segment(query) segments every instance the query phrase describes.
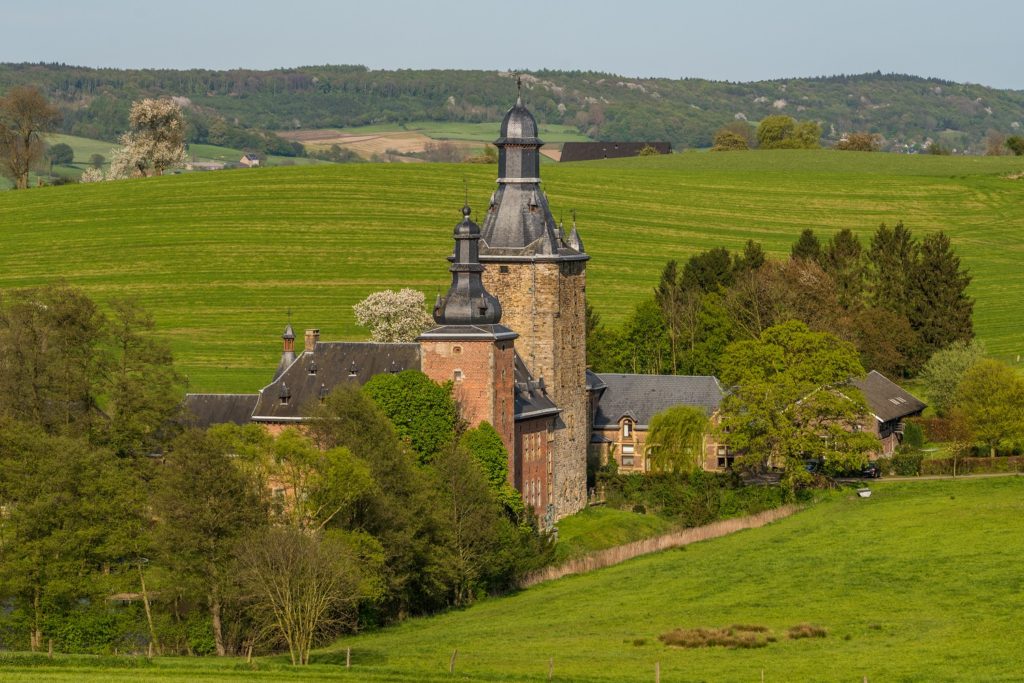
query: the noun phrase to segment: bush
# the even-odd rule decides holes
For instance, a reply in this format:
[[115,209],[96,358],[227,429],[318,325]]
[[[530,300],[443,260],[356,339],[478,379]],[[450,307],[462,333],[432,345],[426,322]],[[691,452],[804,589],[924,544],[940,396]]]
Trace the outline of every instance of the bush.
[[924,432],[921,426],[914,422],[907,422],[904,427],[903,442],[904,447],[912,449],[919,450],[924,446]]
[[[1017,456],[991,458],[987,457],[978,457],[958,458],[955,462],[955,474],[1024,472],[1024,457]],[[921,474],[928,475],[954,475],[954,458],[948,458],[938,459],[924,460],[921,465]]]
[[892,457],[892,468],[895,474],[902,476],[916,476],[921,474],[921,468],[924,457],[920,451],[903,451],[901,450]]
[[64,143],[58,143],[49,148],[48,155],[53,164],[60,165],[67,165],[73,163],[74,155],[73,149],[68,145]]

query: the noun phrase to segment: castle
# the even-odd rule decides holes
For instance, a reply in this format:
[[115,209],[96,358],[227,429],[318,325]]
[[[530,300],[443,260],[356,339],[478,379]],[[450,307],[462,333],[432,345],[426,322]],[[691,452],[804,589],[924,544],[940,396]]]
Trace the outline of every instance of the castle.
[[289,323],[284,333],[282,358],[272,382],[256,394],[188,394],[185,405],[199,427],[226,422],[263,424],[272,432],[302,422],[306,405],[325,398],[339,382],[363,383],[378,373],[418,369],[437,382],[452,381],[456,400],[470,426],[486,420],[497,429],[509,453],[509,480],[538,514],[553,521],[581,510],[587,503],[586,466],[591,417],[585,342],[585,250],[574,222],[569,236],[555,222],[540,184],[540,140],[536,120],[519,97],[503,118],[498,139],[498,186],[491,198],[481,227],[472,220],[468,204],[454,231],[455,248],[451,260],[452,283],[445,297],[439,297],[432,312],[437,326],[425,332],[413,343],[321,342],[318,329],[306,330],[303,350],[296,355],[294,331]]

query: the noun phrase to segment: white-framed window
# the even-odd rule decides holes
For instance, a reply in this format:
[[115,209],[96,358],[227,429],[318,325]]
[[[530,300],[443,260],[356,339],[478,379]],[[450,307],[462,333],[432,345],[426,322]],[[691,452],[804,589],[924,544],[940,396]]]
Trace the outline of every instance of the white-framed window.
[[623,455],[635,455],[635,446],[628,444],[622,446],[622,451]]
[[624,420],[622,428],[622,432],[623,438],[630,438],[632,435],[632,428],[633,426],[631,420]]
[[455,369],[453,374],[453,378],[455,382],[459,382],[463,381],[464,377],[464,372],[460,369]]
[[623,455],[621,458],[621,462],[622,466],[627,467],[634,467],[634,456],[630,455]]

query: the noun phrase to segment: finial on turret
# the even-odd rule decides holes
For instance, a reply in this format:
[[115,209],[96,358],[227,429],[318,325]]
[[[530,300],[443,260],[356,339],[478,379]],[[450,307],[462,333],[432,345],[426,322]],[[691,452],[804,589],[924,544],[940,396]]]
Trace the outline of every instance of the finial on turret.
[[522,83],[521,74],[516,73],[517,97],[517,105],[522,106],[522,101],[521,97],[522,93]]

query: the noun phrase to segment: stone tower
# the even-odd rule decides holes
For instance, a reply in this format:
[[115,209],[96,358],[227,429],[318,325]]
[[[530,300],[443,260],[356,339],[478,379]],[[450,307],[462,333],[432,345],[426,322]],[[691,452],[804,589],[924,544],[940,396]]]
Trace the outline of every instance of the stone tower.
[[455,249],[451,264],[452,282],[445,298],[438,297],[433,310],[433,317],[438,326],[420,335],[422,371],[435,382],[452,381],[454,396],[466,421],[473,427],[486,419],[497,430],[509,454],[509,473],[512,477],[515,433],[514,411],[515,391],[515,351],[514,344],[517,334],[501,324],[502,307],[498,299],[485,289],[481,277],[484,268],[478,258],[480,228],[470,218],[470,207],[464,206],[463,219],[454,229]]
[[517,350],[534,376],[544,379],[550,396],[562,411],[554,436],[553,495],[556,519],[581,510],[586,505],[586,455],[589,438],[585,335],[585,266],[588,259],[574,223],[571,234],[567,237],[553,219],[546,197],[540,186],[540,146],[536,121],[519,96],[514,106],[506,113],[496,143],[499,153],[497,188],[492,196],[485,219],[480,244],[480,261],[486,266],[483,276],[485,287],[502,302],[504,324],[519,334]]

